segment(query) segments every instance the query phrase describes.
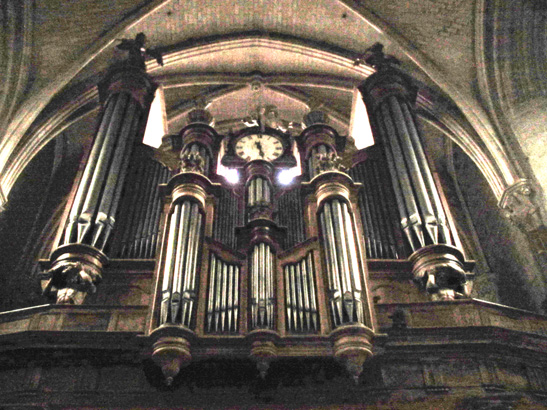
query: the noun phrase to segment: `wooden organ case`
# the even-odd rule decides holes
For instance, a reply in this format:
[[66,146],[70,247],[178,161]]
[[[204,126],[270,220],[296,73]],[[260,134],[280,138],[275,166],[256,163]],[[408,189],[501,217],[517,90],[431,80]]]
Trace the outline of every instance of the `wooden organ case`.
[[[49,403],[60,408],[87,408],[108,404],[112,408],[147,408],[191,406],[241,407],[278,391],[277,402],[303,408],[384,403],[391,408],[415,408],[430,400],[436,408],[449,408],[438,400],[466,400],[470,393],[479,401],[506,397],[504,388],[532,391],[545,398],[545,316],[469,298],[473,262],[466,261],[440,184],[426,157],[414,111],[417,90],[412,80],[377,51],[366,61],[377,69],[360,87],[376,144],[357,151],[351,139],[338,134],[322,111],[313,110],[304,117],[305,129],[291,134],[261,123],[225,137],[217,133],[207,110],[195,109],[189,113],[187,124],[177,135],[167,137],[157,151],[141,144],[143,127],[156,85],[145,71],[141,45],[135,39],[130,60],[111,68],[99,86],[102,108],[93,145],[69,200],[49,261],[43,261],[42,289],[53,303],[2,313],[0,331],[4,345],[0,389],[17,379],[5,403]],[[296,165],[294,150],[299,151],[302,173],[286,186],[279,182],[279,173]],[[239,172],[240,182],[230,183],[216,173],[219,162]],[[226,397],[216,397],[217,387],[225,387]],[[487,408],[464,404],[456,408]],[[357,384],[346,382],[348,374]]]
[[[161,368],[166,385],[171,385],[182,367],[193,361],[219,357],[250,358],[264,379],[273,360],[292,358],[336,358],[357,383],[364,362],[375,353],[375,339],[390,320],[405,322],[389,309],[400,303],[440,301],[468,298],[471,264],[464,260],[439,187],[425,157],[412,108],[416,92],[409,78],[384,65],[361,86],[378,143],[361,151],[329,125],[325,113],[312,110],[304,120],[306,127],[298,136],[259,124],[227,137],[217,134],[207,110],[197,108],[189,113],[187,125],[176,135],[165,138],[162,148],[156,152],[138,142],[143,114],[147,111],[155,85],[141,69],[128,65],[114,69],[102,86],[105,104],[96,140],[70,208],[58,247],[52,254],[50,268],[44,275],[44,291],[62,305],[96,303],[102,299],[95,291],[105,269],[124,271],[154,269],[154,275],[136,287],[156,287],[140,304],[148,312],[143,327],[151,359]],[[293,148],[297,147],[302,163],[301,175],[286,186],[277,180],[281,172],[296,165]],[[240,183],[230,184],[216,172],[218,161],[240,173]],[[226,154],[218,158],[223,143]]]

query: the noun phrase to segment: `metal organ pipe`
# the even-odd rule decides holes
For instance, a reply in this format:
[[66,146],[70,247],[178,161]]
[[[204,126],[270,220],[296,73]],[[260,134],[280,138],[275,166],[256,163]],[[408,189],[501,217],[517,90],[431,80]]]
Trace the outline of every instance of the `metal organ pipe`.
[[374,158],[368,158],[363,162],[359,163],[348,172],[354,180],[363,184],[363,188],[359,192],[359,207],[364,231],[366,251],[369,258],[382,259],[395,259],[405,254],[404,250],[399,250],[395,235],[394,217],[390,209],[391,203],[395,201],[390,188],[382,176],[382,163]]
[[255,177],[249,182],[247,200],[247,206],[255,206],[259,205],[268,204],[271,202],[271,190],[269,182],[267,179],[260,177]]
[[452,240],[438,191],[435,185],[420,139],[419,133],[409,100],[413,100],[410,82],[406,77],[393,69],[384,67],[378,74],[365,82],[361,88],[377,131],[383,143],[384,151],[400,217],[401,227],[413,252],[428,245],[443,244],[452,245]]
[[278,210],[277,215],[277,221],[280,226],[287,227],[287,231],[286,238],[284,242],[284,247],[287,249],[292,247],[305,240],[303,214],[304,210],[302,205],[301,192],[300,187],[296,187],[284,193],[278,198],[277,205]]
[[408,241],[412,252],[409,257],[412,267],[414,282],[434,300],[450,300],[469,296],[470,287],[468,279],[472,276],[465,270],[463,253],[454,246],[440,198],[422,146],[416,121],[412,109],[418,91],[412,79],[398,68],[383,54],[382,47],[377,46],[368,50],[372,55],[377,72],[369,77],[359,88],[361,91],[373,124],[384,149],[398,208],[402,229]]
[[120,221],[116,230],[116,239],[121,243],[113,253],[116,257],[123,258],[149,259],[154,257],[158,239],[162,202],[160,198],[159,185],[168,181],[171,172],[164,166],[147,155],[145,147],[139,147],[140,154],[134,156],[128,175],[128,181],[126,191],[117,215]]

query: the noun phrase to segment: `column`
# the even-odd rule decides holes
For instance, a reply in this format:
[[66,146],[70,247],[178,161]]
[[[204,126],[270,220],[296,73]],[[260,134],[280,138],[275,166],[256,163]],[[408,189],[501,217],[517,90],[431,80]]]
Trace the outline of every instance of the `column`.
[[413,106],[416,100],[417,90],[410,77],[394,66],[396,60],[383,54],[381,44],[372,48],[366,61],[378,70],[359,87],[366,105],[377,141],[382,145],[386,157],[388,170],[394,191],[402,229],[410,247],[414,253],[409,258],[413,264],[413,272],[416,283],[430,294],[434,300],[447,300],[465,296],[469,293],[468,275],[463,268],[464,258],[462,252],[453,246],[453,242],[438,192],[421,143],[420,129],[417,125]]
[[114,227],[116,214],[134,145],[142,136],[143,123],[146,119],[156,86],[144,70],[144,66],[128,60],[113,66],[99,85],[99,92],[103,105],[93,145],[74,199],[60,245],[51,256],[52,268],[42,276],[47,279],[44,289],[45,294],[56,296],[57,304],[81,304],[88,292],[94,292],[96,285],[100,282],[103,268],[108,259],[104,252],[108,248],[110,237]]

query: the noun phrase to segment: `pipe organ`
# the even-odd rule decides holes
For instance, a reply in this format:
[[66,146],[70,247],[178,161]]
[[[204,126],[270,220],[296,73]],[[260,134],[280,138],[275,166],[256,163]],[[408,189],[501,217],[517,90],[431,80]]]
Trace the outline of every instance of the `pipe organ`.
[[325,257],[325,264],[327,272],[329,301],[333,325],[337,327],[345,323],[364,323],[364,311],[362,295],[362,273],[359,260],[357,243],[355,238],[354,225],[347,203],[339,199],[333,199],[324,203],[319,215],[322,241]]
[[[462,252],[455,247],[453,227],[449,227],[438,189],[424,153],[412,109],[416,93],[410,79],[393,68],[382,64],[361,88],[372,122],[376,145],[359,152],[328,123],[326,114],[314,110],[305,117],[306,129],[297,136],[259,124],[226,137],[216,134],[210,113],[198,107],[189,113],[187,125],[177,135],[164,138],[163,153],[174,161],[163,161],[162,156],[134,143],[140,120],[149,102],[135,97],[154,88],[145,73],[135,77],[131,70],[110,78],[115,84],[105,102],[95,142],[75,196],[59,248],[54,251],[46,289],[59,291],[58,303],[82,303],[84,295],[97,284],[108,255],[116,260],[147,259],[155,263],[156,290],[148,324],[152,359],[160,366],[169,385],[184,365],[193,359],[193,347],[213,342],[223,354],[245,354],[255,361],[262,377],[276,358],[299,356],[333,356],[342,362],[356,381],[365,360],[374,353],[374,337],[378,331],[369,270],[372,264],[408,269],[411,277],[434,301],[467,297],[469,277]],[[302,160],[302,175],[289,187],[276,182],[279,172],[296,165],[292,146],[296,143]],[[219,161],[242,174],[242,183],[230,184],[215,172]],[[66,275],[70,269],[76,270],[89,287],[78,287],[69,295]],[[227,150],[220,160],[218,156],[223,138],[228,139]],[[215,354],[212,347],[199,357]],[[178,163],[174,170],[161,163]]]

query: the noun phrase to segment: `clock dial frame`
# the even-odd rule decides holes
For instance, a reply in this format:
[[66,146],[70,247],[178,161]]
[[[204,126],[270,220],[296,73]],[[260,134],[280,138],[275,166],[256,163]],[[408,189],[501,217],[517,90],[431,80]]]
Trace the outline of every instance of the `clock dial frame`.
[[272,162],[284,154],[285,147],[282,139],[274,135],[266,133],[251,133],[238,138],[234,144],[234,148],[236,155],[248,162],[251,161],[260,159]]

